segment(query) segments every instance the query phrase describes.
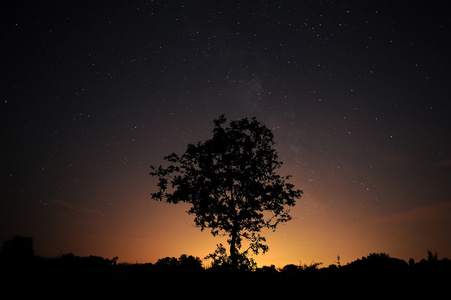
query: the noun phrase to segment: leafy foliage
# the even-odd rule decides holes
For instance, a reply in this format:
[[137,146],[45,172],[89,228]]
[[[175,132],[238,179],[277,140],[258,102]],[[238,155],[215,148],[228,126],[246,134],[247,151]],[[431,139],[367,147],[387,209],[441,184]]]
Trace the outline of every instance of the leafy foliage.
[[[233,269],[232,261],[231,256],[227,255],[227,251],[222,244],[218,244],[215,252],[210,254],[205,257],[205,259],[212,259],[211,268],[215,270],[229,270]],[[253,271],[257,269],[257,265],[253,259],[248,257],[247,252],[237,253],[237,269],[241,271]]]
[[158,191],[152,194],[153,199],[170,203],[186,202],[192,204],[187,213],[195,215],[194,223],[202,229],[210,228],[212,235],[228,235],[233,267],[237,266],[238,254],[243,238],[251,243],[248,249],[257,255],[261,250],[264,254],[270,248],[265,244],[266,240],[259,232],[265,228],[276,230],[278,224],[291,220],[289,207],[295,206],[295,200],[301,197],[302,191],[294,189],[294,185],[288,182],[290,175],[280,176],[275,171],[281,167],[282,162],[278,160],[277,152],[274,147],[273,134],[269,129],[254,118],[250,120],[246,118],[230,122],[229,127],[224,127],[226,119],[222,114],[214,123],[213,137],[206,141],[188,145],[185,153],[180,156],[174,153],[163,158],[170,163],[167,167],[151,167],[150,175],[158,177]]

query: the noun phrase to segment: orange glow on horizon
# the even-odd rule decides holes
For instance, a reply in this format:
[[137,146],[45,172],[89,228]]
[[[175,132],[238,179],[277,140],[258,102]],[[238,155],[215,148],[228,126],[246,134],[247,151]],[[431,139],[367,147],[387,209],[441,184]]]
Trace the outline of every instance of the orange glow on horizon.
[[[269,250],[265,255],[252,256],[259,266],[268,265],[282,267],[288,264],[309,264],[313,262],[321,262],[323,267],[336,263],[339,254],[342,265],[372,253],[384,252],[394,257],[406,260],[413,258],[417,261],[426,257],[428,249],[438,252],[441,257],[451,257],[451,244],[449,237],[451,202],[442,202],[397,213],[373,210],[369,213],[352,204],[348,197],[360,197],[364,194],[349,193],[349,187],[338,185],[331,197],[330,192],[317,189],[314,181],[308,185],[299,183],[293,176],[294,185],[304,190],[304,194],[291,211],[292,220],[279,226],[275,232],[264,230],[261,234],[266,237]],[[202,259],[216,249],[216,244],[222,243],[227,248],[226,237],[213,237],[208,229],[202,231],[193,225],[193,217],[187,214],[188,204],[181,203],[177,205],[154,201],[150,197],[149,192],[155,185],[151,178],[143,177],[136,179],[135,185],[139,188],[130,193],[127,181],[116,187],[122,193],[105,192],[103,197],[112,203],[107,210],[85,204],[77,206],[60,199],[50,202],[38,210],[44,217],[52,214],[56,225],[46,232],[39,232],[39,227],[36,223],[36,232],[26,232],[22,234],[33,236],[36,254],[49,257],[71,252],[81,256],[97,255],[108,258],[119,256],[119,262],[136,263],[154,263],[159,259],[165,257],[179,257],[183,254],[196,256]],[[289,170],[284,166],[279,174],[295,174],[295,170]],[[333,173],[328,180],[334,185]]]
[[[321,262],[323,267],[337,263],[337,255],[340,255],[342,265],[372,253],[385,252],[391,256],[407,260],[412,257],[417,261],[425,257],[428,249],[436,251],[443,257],[450,257],[451,245],[447,236],[447,228],[451,227],[449,216],[451,202],[443,202],[398,214],[376,217],[347,219],[343,218],[343,212],[324,208],[306,212],[304,204],[313,201],[307,192],[292,212],[293,220],[278,227],[276,233],[268,230],[261,233],[267,238],[269,250],[265,255],[252,256],[259,266],[275,265],[278,269],[288,264],[309,264],[313,262]],[[60,233],[52,233],[58,238],[48,247],[42,247],[39,239],[35,239],[35,250],[38,255],[55,256],[70,252],[80,256],[95,255],[111,258],[118,255],[119,262],[138,263],[154,263],[160,258],[168,256],[178,257],[182,254],[197,256],[202,259],[216,249],[216,244],[223,243],[227,248],[226,237],[213,237],[207,228],[203,233],[192,224],[193,217],[186,214],[188,204],[173,205],[149,200],[150,201],[133,203],[109,216],[103,217],[90,213],[88,209],[81,213],[85,216],[79,219],[80,213],[74,208],[60,205],[59,210],[66,210],[60,218],[71,219],[78,224],[72,228],[67,221]],[[66,232],[78,232],[72,235],[73,239]],[[204,261],[204,265],[208,265],[209,261]],[[61,248],[63,244],[68,248]]]

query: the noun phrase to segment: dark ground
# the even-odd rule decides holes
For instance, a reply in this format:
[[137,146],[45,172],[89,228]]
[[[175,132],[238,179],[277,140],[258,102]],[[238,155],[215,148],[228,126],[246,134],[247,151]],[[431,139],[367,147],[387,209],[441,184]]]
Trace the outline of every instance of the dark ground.
[[418,295],[433,297],[437,295],[448,295],[451,280],[449,263],[440,265],[406,266],[389,270],[375,267],[349,266],[326,268],[316,270],[291,272],[287,271],[279,272],[258,271],[254,272],[242,272],[199,270],[171,270],[157,267],[151,264],[135,265],[118,265],[98,267],[82,266],[36,266],[2,267],[1,272],[1,282],[3,295],[9,290],[14,297],[45,296],[64,298],[71,296],[95,297],[116,296],[122,295],[130,298],[136,295],[141,298],[182,297],[192,296],[198,298],[253,297],[274,298],[288,297],[298,299],[310,296],[326,297],[339,296],[366,298],[378,297],[408,297]]
[[277,270],[274,266],[259,268],[251,267],[252,271],[232,271],[227,260],[221,263],[212,263],[211,268],[205,269],[200,258],[183,254],[179,258],[167,257],[160,259],[154,264],[117,264],[118,258],[109,259],[97,256],[80,257],[70,253],[51,258],[36,256],[32,246],[32,238],[16,236],[12,240],[4,242],[0,252],[0,287],[2,294],[10,298],[26,299],[31,297],[62,298],[99,298],[104,299],[108,297],[145,298],[206,298],[210,299],[221,298],[257,299],[288,298],[300,299],[309,297],[322,298],[338,297],[355,298],[397,298],[406,299],[412,297],[425,296],[429,299],[448,298],[451,281],[451,259],[438,259],[438,254],[428,251],[428,257],[416,263],[412,258],[409,262],[392,257],[384,253],[374,253],[345,265],[331,265],[325,268],[319,268],[320,263],[299,266],[291,264]]

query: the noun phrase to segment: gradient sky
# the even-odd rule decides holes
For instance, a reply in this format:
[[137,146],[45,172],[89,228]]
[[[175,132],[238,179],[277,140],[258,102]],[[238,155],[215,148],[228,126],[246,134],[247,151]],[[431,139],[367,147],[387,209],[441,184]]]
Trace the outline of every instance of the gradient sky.
[[150,165],[163,163],[162,157],[173,152],[182,154],[187,144],[212,137],[213,120],[223,113],[230,120],[253,116],[273,131],[279,156],[284,163],[280,175],[293,174],[292,182],[305,193],[292,211],[293,220],[266,234],[270,251],[255,258],[259,265],[322,262],[327,266],[340,256],[342,264],[374,252],[385,252],[397,258],[418,260],[427,256],[427,250],[437,251],[440,257],[451,257],[451,123],[450,60],[451,12],[446,1],[280,1],[2,1],[2,19],[1,68],[2,72],[0,174],[0,241],[10,239],[16,234],[33,236],[36,254],[48,257],[70,252],[79,255],[119,256],[119,262],[154,262],[161,257],[187,254],[202,257],[214,251],[217,243],[224,241],[196,228],[185,204],[171,205],[151,200],[150,193],[156,191],[156,181],[148,175]]

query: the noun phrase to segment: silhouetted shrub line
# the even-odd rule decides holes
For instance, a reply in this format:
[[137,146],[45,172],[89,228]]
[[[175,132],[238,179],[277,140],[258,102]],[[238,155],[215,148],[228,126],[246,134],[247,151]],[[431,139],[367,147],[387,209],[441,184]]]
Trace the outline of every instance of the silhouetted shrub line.
[[76,286],[105,287],[124,286],[142,288],[147,286],[171,290],[175,284],[181,290],[206,289],[213,293],[217,286],[226,283],[237,286],[243,285],[261,288],[260,292],[269,291],[271,286],[289,290],[299,286],[319,289],[321,293],[341,290],[345,288],[364,289],[375,291],[392,289],[402,292],[408,291],[412,293],[419,290],[429,293],[439,290],[446,290],[451,280],[451,262],[448,258],[439,259],[437,253],[428,252],[428,258],[417,262],[410,258],[408,263],[403,260],[391,257],[384,253],[373,253],[342,266],[333,264],[319,269],[320,263],[313,262],[309,265],[298,265],[290,264],[278,269],[273,265],[256,268],[251,271],[240,271],[214,266],[204,269],[201,258],[183,254],[179,258],[171,257],[160,258],[155,264],[150,263],[140,264],[117,263],[118,257],[109,259],[96,256],[80,257],[71,253],[52,258],[37,257],[32,250],[32,238],[15,237],[11,240],[4,243],[0,253],[0,274],[4,280],[5,287],[9,283],[38,283],[43,288],[50,283],[72,288]]

